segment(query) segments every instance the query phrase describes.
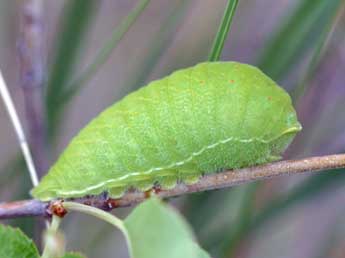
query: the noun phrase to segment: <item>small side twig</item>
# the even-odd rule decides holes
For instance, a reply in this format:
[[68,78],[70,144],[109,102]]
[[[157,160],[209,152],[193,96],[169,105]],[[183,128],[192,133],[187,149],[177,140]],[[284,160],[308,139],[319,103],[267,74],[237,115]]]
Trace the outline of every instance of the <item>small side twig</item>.
[[3,100],[8,113],[15,130],[18,140],[21,149],[29,171],[32,183],[34,186],[38,185],[38,179],[36,171],[34,164],[28,144],[25,136],[23,128],[21,124],[17,113],[12,99],[9,92],[6,84],[2,75],[1,70],[0,71],[0,96],[1,96]]
[[[177,196],[190,193],[223,188],[250,182],[256,180],[260,180],[285,175],[293,175],[330,169],[345,168],[345,154],[339,154],[337,155],[332,155],[316,157],[312,157],[298,160],[288,160],[252,167],[227,171],[222,173],[210,174],[203,176],[197,183],[189,185],[181,183],[177,184],[173,189],[163,190],[154,187],[153,191],[156,195],[162,198]],[[50,216],[54,211],[56,201],[46,202],[41,202],[37,200],[28,200],[16,202],[0,204],[0,219],[28,216]],[[123,197],[116,199],[108,198],[104,195],[94,196],[90,196],[82,198],[70,199],[68,200],[99,208],[108,211],[118,207],[123,207],[142,202],[150,196],[149,192],[128,191]]]

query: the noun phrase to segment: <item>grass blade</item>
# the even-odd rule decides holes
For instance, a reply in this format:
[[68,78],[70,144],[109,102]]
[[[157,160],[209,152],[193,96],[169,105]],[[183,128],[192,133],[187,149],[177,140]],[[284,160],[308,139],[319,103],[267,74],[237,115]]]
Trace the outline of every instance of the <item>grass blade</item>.
[[245,193],[245,197],[240,208],[239,213],[237,220],[238,223],[234,224],[230,229],[228,234],[224,237],[227,239],[222,241],[223,245],[220,245],[221,253],[224,258],[228,257],[229,252],[231,254],[236,250],[237,246],[237,241],[241,236],[243,231],[246,229],[246,225],[252,221],[252,217],[254,212],[255,203],[255,199],[258,188],[262,185],[258,182],[255,182],[246,186]]
[[297,104],[299,100],[303,96],[308,89],[310,84],[308,83],[310,80],[312,75],[315,71],[320,61],[321,60],[326,49],[329,41],[341,16],[344,12],[345,8],[343,3],[339,2],[338,10],[335,14],[334,17],[330,17],[329,21],[323,29],[316,43],[316,48],[311,58],[311,60],[306,72],[303,77],[300,83],[295,87],[291,93],[292,100]]
[[138,67],[140,67],[136,73],[135,71],[136,76],[132,79],[132,78],[126,83],[124,88],[126,88],[128,92],[133,90],[143,85],[156,66],[164,52],[164,50],[168,48],[173,40],[177,26],[182,23],[188,9],[192,1],[190,0],[183,0],[178,3],[171,12],[162,23],[161,27],[154,37],[151,41],[150,47],[147,51],[146,56],[143,61],[139,63]]
[[210,61],[218,61],[222,52],[226,38],[227,38],[231,25],[239,0],[228,0],[228,1],[222,20],[212,46],[208,59]]
[[85,70],[78,76],[66,87],[67,89],[61,98],[63,101],[67,101],[71,99],[80,89],[82,87],[86,84],[86,82],[96,74],[104,63],[108,60],[112,52],[116,47],[121,40],[143,11],[150,1],[151,0],[140,0],[138,4],[134,8],[115,30],[113,32],[111,37],[106,41],[104,45],[97,54],[93,62],[85,68]]
[[66,83],[70,78],[74,71],[74,68],[77,62],[77,58],[82,46],[85,35],[89,27],[88,25],[91,20],[99,2],[97,1],[71,0],[66,2],[61,20],[60,31],[58,34],[57,44],[54,49],[55,57],[52,65],[47,87],[45,102],[46,102],[47,121],[49,137],[50,136],[54,135],[57,129],[57,121],[60,116],[62,111],[63,103],[60,102],[62,94],[66,87]]
[[280,214],[285,211],[292,206],[298,203],[310,198],[314,198],[318,195],[328,191],[330,188],[334,188],[342,185],[345,178],[345,170],[331,170],[321,174],[315,175],[300,185],[296,187],[289,193],[278,198],[274,201],[259,214],[255,218],[251,224],[250,231],[253,231],[264,223],[269,221]]
[[312,198],[315,198],[321,194],[342,185],[345,175],[344,170],[331,170],[333,171],[328,171],[319,175],[315,175],[300,185],[291,190],[290,192],[279,197],[278,197],[272,202],[261,212],[257,215],[253,217],[251,221],[243,225],[234,242],[230,242],[230,246],[237,246],[247,238],[249,238],[254,232],[265,224],[281,214],[286,211],[294,205]]
[[330,17],[333,17],[335,11],[339,4],[340,0],[330,0],[326,1],[322,0],[305,0],[300,2],[293,14],[289,18],[285,23],[275,34],[268,43],[265,48],[259,59],[258,66],[266,73],[275,80],[282,79],[282,77],[287,75],[289,71],[293,68],[296,63],[304,57],[308,50],[314,47],[318,37],[325,25],[329,23]]

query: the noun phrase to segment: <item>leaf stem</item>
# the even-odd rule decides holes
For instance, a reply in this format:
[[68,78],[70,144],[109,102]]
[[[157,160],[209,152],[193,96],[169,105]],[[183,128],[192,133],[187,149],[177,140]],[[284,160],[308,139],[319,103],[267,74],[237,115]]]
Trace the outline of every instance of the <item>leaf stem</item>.
[[66,201],[67,202],[63,202],[63,207],[70,211],[76,211],[90,215],[100,219],[111,224],[117,228],[124,234],[128,247],[130,255],[130,257],[134,257],[132,255],[132,250],[131,243],[128,231],[127,230],[123,221],[115,216],[109,213],[97,208],[79,203]]
[[55,215],[53,215],[51,223],[47,229],[45,236],[45,244],[43,252],[41,258],[51,258],[56,257],[56,252],[63,253],[64,251],[64,247],[60,249],[59,241],[58,237],[59,238],[58,234],[59,234],[58,230],[61,220],[61,218]]

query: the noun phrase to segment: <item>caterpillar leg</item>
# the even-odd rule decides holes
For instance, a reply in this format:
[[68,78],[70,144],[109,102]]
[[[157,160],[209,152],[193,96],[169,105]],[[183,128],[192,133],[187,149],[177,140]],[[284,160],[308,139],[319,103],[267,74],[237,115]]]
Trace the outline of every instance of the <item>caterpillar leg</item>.
[[119,198],[123,196],[127,189],[127,188],[122,186],[120,187],[114,187],[109,189],[108,193],[109,197],[114,198],[114,199]]
[[194,170],[184,169],[179,171],[180,179],[183,182],[188,185],[191,184],[193,184],[199,181],[199,180],[202,175],[202,173],[201,172],[197,172]]

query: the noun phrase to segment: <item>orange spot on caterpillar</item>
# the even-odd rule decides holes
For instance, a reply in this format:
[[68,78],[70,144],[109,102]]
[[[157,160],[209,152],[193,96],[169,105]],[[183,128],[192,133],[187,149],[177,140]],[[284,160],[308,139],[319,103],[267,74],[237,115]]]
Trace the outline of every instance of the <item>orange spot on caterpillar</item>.
[[273,97],[269,96],[266,98],[270,101],[273,99],[271,98]]
[[234,80],[232,79],[228,81],[230,82],[229,83],[233,84],[234,82]]

